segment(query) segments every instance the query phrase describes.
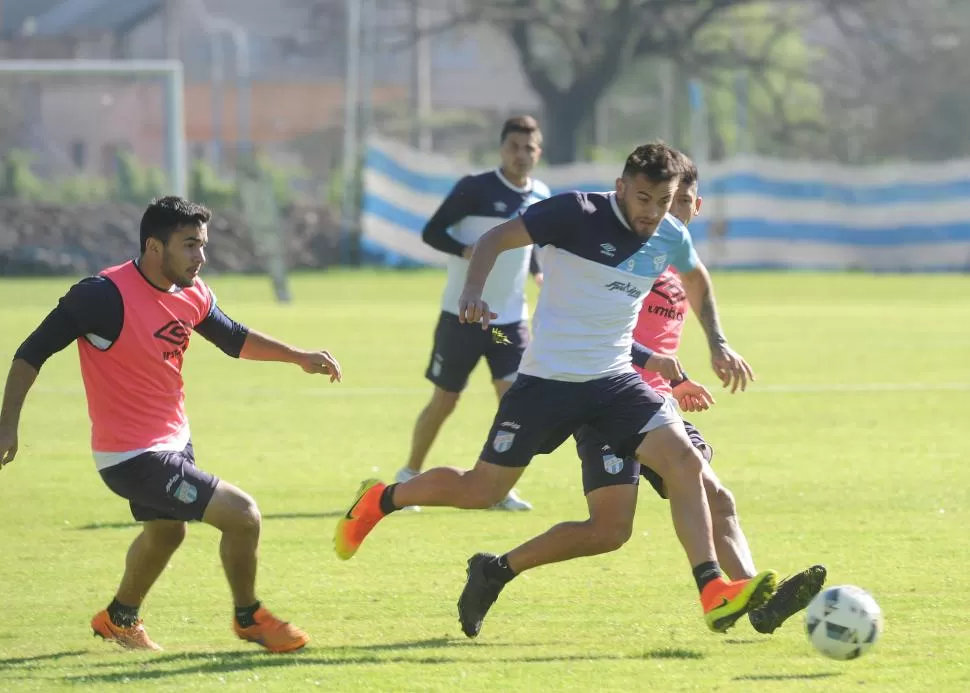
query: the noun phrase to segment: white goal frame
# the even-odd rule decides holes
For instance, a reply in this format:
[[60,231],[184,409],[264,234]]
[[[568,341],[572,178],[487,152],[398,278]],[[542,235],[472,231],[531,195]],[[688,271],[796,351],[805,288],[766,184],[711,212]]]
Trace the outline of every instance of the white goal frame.
[[188,190],[184,81],[182,62],[177,60],[0,60],[0,74],[26,75],[122,75],[162,77],[164,85],[165,125],[165,147],[166,167],[173,193],[183,197],[187,196]]

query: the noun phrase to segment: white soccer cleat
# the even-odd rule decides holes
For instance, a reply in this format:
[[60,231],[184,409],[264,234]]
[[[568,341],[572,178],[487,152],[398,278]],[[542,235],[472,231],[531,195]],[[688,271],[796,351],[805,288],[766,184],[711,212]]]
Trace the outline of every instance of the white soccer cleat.
[[[399,469],[394,478],[395,483],[402,483],[406,482],[420,474],[420,472],[416,472],[406,467]],[[407,506],[399,509],[403,511],[416,512],[421,512],[421,506]]]
[[514,488],[512,489],[503,500],[497,503],[490,508],[491,510],[512,511],[529,511],[533,509],[532,504],[520,497]]

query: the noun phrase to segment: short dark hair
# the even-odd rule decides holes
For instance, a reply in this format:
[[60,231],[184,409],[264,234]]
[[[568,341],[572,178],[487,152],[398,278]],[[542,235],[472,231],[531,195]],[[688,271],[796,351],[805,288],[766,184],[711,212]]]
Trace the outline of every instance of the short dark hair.
[[189,226],[198,227],[208,223],[211,219],[212,214],[210,210],[201,204],[191,202],[183,198],[175,196],[168,196],[160,198],[153,199],[143,215],[140,225],[140,249],[143,254],[146,250],[148,238],[154,238],[166,244],[173,233],[182,227]]
[[696,165],[691,158],[681,152],[682,162],[682,172],[680,178],[680,184],[690,187],[696,185],[699,179],[699,173]]
[[685,171],[684,156],[661,141],[655,141],[637,147],[627,158],[622,174],[624,178],[633,177],[640,174],[644,175],[653,182],[664,182],[683,177]]
[[511,133],[522,133],[531,135],[535,134],[541,145],[542,140],[542,134],[538,124],[535,118],[529,115],[521,115],[509,118],[505,121],[501,130],[500,139],[500,143],[504,143],[507,136]]

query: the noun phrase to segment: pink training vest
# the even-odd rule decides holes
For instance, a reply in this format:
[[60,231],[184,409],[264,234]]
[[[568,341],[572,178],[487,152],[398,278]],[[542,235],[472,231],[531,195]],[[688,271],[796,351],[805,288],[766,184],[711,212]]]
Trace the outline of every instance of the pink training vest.
[[184,405],[184,393],[181,369],[192,328],[208,316],[212,303],[211,291],[197,278],[194,286],[170,293],[156,288],[142,275],[134,263],[130,262],[104,270],[99,274],[113,282],[120,292],[124,306],[123,325],[118,339],[106,350],[100,350],[83,337],[77,340],[92,429],[92,447],[95,452],[123,452],[145,449],[177,439],[188,423]]
[[[673,268],[668,268],[655,282],[641,309],[634,332],[634,340],[660,354],[675,355],[680,345],[688,303],[681,279]],[[634,367],[648,384],[662,394],[668,395],[672,393],[670,383],[656,372],[647,371]]]

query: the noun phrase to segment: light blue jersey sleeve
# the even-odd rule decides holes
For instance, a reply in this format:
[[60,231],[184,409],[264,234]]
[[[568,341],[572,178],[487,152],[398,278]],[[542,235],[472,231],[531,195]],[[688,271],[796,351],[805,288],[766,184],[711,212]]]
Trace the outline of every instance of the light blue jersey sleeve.
[[679,244],[670,257],[670,264],[680,273],[688,272],[694,269],[701,264],[690,234],[686,227],[680,222],[675,220],[675,228],[682,232],[682,237]]

